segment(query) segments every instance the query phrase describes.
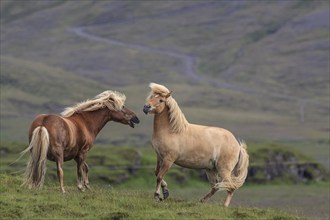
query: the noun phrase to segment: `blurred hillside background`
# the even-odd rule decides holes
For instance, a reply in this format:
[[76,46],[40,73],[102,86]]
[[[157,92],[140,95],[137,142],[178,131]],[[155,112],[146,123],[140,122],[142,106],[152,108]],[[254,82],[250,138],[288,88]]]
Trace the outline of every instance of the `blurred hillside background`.
[[138,1],[21,1],[1,0],[1,146],[15,144],[22,150],[27,144],[27,133],[30,123],[37,114],[46,113],[58,114],[66,107],[93,97],[106,89],[115,90],[125,93],[127,97],[126,106],[138,114],[141,122],[135,129],[111,122],[102,130],[96,141],[99,145],[126,146],[137,148],[150,147],[153,117],[143,114],[142,109],[149,90],[148,83],[153,82],[163,84],[173,91],[173,96],[185,114],[189,122],[226,128],[253,145],[280,145],[300,152],[329,169],[329,1]]
[[1,2],[1,141],[27,142],[27,129],[35,115],[42,113],[59,113],[66,107],[95,96],[104,90],[117,90],[127,95],[126,105],[140,116],[142,123],[135,130],[112,122],[102,131],[97,141],[104,143],[131,143],[143,146],[150,138],[153,117],[143,115],[141,110],[148,92],[148,82],[162,83],[174,91],[173,96],[177,101],[190,122],[227,128],[246,140],[286,141],[298,148],[306,143],[309,147],[305,151],[325,164],[329,164],[328,151],[321,151],[329,145],[329,3],[325,1],[276,1],[260,2],[238,1],[167,1],[161,2],[139,1],[5,1]]

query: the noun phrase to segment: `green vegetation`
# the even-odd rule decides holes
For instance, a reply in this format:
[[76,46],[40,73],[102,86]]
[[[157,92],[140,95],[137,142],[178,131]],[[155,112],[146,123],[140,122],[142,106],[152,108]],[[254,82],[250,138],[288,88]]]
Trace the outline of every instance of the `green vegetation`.
[[[80,194],[76,186],[76,165],[74,161],[64,162],[64,182],[67,194],[63,196],[60,192],[54,162],[48,161],[45,183],[45,188],[40,191],[30,191],[19,187],[22,182],[21,174],[23,174],[28,155],[13,163],[24,148],[22,144],[16,143],[9,143],[0,145],[0,167],[2,175],[1,190],[1,199],[4,195],[4,200],[2,208],[7,210],[3,213],[22,213],[16,215],[23,215],[26,206],[25,202],[32,197],[36,207],[29,207],[31,218],[39,205],[43,203],[47,194],[47,200],[52,201],[56,199],[56,203],[46,202],[51,207],[58,207],[63,211],[72,196],[73,207],[82,203],[78,200],[101,198],[101,202],[108,199],[110,204],[100,204],[100,211],[93,214],[87,214],[85,210],[77,209],[77,216],[73,216],[76,212],[72,212],[72,217],[90,218],[94,215],[102,216],[119,212],[124,212],[126,217],[137,218],[147,212],[137,211],[145,204],[147,210],[157,204],[151,203],[155,182],[154,170],[156,162],[155,154],[151,148],[141,147],[112,146],[97,144],[89,152],[87,162],[90,168],[89,177],[93,191]],[[297,178],[295,170],[296,166],[305,162],[310,163],[311,159],[298,152],[287,150],[285,146],[263,143],[251,144],[249,145],[250,161],[250,173],[247,181],[243,187],[238,190],[233,199],[233,210],[227,211],[220,207],[219,211],[226,213],[225,217],[235,218],[235,212],[242,213],[248,218],[261,218],[263,213],[273,212],[281,216],[276,210],[260,210],[255,207],[271,208],[275,207],[300,216],[323,217],[327,216],[329,200],[329,179],[322,177],[323,181],[316,179],[321,175],[315,175],[314,179]],[[174,165],[165,177],[170,189],[170,200],[164,203],[168,212],[179,212],[173,206],[185,206],[189,203],[194,208],[182,211],[182,217],[200,218],[193,213],[202,213],[201,215],[210,216],[201,211],[194,212],[195,209],[199,209],[197,201],[208,192],[210,186],[203,171],[187,169]],[[202,204],[201,209],[213,208],[222,203],[226,192],[218,192],[206,207]],[[266,164],[275,152],[280,159],[275,167]],[[139,205],[132,205],[132,212],[117,204],[119,200],[121,204],[139,203]],[[287,167],[283,158],[295,158],[294,162]],[[19,205],[12,206],[5,198],[11,194],[10,200]],[[143,201],[130,200],[129,195],[140,197]],[[310,173],[318,171],[321,166],[316,163],[317,167],[313,167]],[[93,201],[91,210],[98,206],[100,202]],[[319,201],[320,206],[310,209],[315,201]],[[21,207],[22,211],[14,210],[7,207]],[[269,174],[274,175],[274,179],[266,178]],[[38,213],[42,215],[49,215],[39,210]],[[49,207],[42,206],[46,213]],[[112,200],[108,197],[119,198],[118,200]],[[172,214],[174,219],[179,216],[176,214]],[[164,218],[161,214],[156,218]],[[213,214],[208,218],[213,218]],[[259,173],[254,172],[256,169]],[[324,171],[323,175],[327,175]]]
[[163,202],[157,202],[153,200],[149,193],[137,190],[119,190],[96,186],[89,192],[82,193],[70,187],[67,193],[63,195],[56,190],[57,186],[47,184],[41,191],[33,191],[20,188],[21,178],[0,174],[1,193],[0,202],[0,219],[25,219],[44,218],[59,219],[68,218],[73,219],[77,218],[82,219],[266,219],[304,219],[294,215],[288,214],[282,211],[273,209],[243,208],[244,207],[230,208],[225,208],[217,204],[208,203],[204,204],[194,201],[187,201],[179,199],[169,199]]
[[[149,147],[144,147],[112,146],[101,144],[95,144],[88,155],[87,162],[90,168],[89,176],[92,183],[97,183],[122,187],[137,188],[149,188],[154,187],[154,170],[156,162],[156,157],[154,151]],[[309,157],[299,152],[287,149],[286,145],[265,144],[250,144],[248,149],[250,157],[249,176],[248,174],[247,183],[272,183],[275,181],[278,183],[307,183],[321,181],[328,179],[328,173],[324,167]],[[196,188],[203,187],[208,188],[208,182],[204,170],[192,170],[173,165],[167,176],[168,183],[180,187],[189,187]],[[29,155],[25,155],[21,160],[16,161],[20,153],[24,148],[22,144],[16,143],[0,144],[1,157],[0,166],[2,172],[9,173],[23,173],[24,168]],[[75,184],[76,180],[76,163],[73,161],[69,161],[64,164],[65,180],[68,185]],[[57,181],[57,175],[54,162],[48,161],[47,168],[48,166],[47,177],[48,181]]]
[[[329,171],[329,49],[328,45],[329,29],[329,1],[273,1],[265,3],[254,1],[166,1],[160,3],[151,1],[27,1],[1,0],[1,5],[0,104],[0,163],[1,175],[0,218],[99,218],[103,219],[145,218],[199,218],[265,219],[296,219],[296,215],[329,218],[329,180],[319,182],[294,176],[297,170],[294,166],[277,166],[283,163],[310,164],[302,168],[315,180]],[[155,156],[150,146],[150,138],[152,130],[152,117],[142,114],[142,107],[149,90],[147,86],[150,81],[164,84],[170,88],[189,122],[226,128],[247,142],[254,174],[249,176],[248,183],[234,196],[233,203],[234,208],[226,209],[219,207],[225,194],[219,193],[210,204],[194,203],[209,189],[204,173],[174,166],[166,177],[171,190],[171,199],[162,203],[155,203],[151,200],[155,183],[154,176]],[[100,133],[87,161],[90,166],[90,179],[94,192],[78,193],[76,189],[76,166],[73,160],[64,164],[66,195],[57,194],[58,189],[55,164],[49,161],[45,188],[39,192],[24,190],[19,187],[27,156],[9,166],[27,145],[27,131],[35,115],[43,113],[58,114],[66,107],[90,98],[107,89],[115,90],[125,93],[127,97],[126,106],[138,114],[141,123],[133,129],[111,121]],[[258,209],[252,207],[277,207],[295,214],[291,216],[276,210]],[[280,172],[281,176],[267,174]],[[73,30],[82,30],[80,35]]]
[[292,183],[324,180],[329,178],[326,168],[314,161],[312,158],[305,155],[300,152],[290,149],[286,146],[276,145],[278,144],[260,145],[256,144],[249,152],[251,160],[249,170],[249,175],[247,179],[248,182],[261,183],[272,182],[276,181],[283,182]]

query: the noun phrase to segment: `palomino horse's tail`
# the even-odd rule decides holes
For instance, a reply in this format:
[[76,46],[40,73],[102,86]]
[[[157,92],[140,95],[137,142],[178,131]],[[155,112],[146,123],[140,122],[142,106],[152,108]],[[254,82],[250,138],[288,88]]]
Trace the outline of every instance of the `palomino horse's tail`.
[[249,157],[248,153],[247,152],[247,146],[245,142],[243,140],[240,144],[241,148],[240,149],[239,160],[236,166],[233,171],[232,178],[232,184],[233,184],[235,189],[236,189],[242,186],[245,181],[246,178],[248,173]]
[[47,154],[49,146],[49,135],[47,130],[44,126],[40,126],[35,128],[32,135],[31,141],[29,145],[21,154],[22,156],[29,151],[31,151],[30,159],[27,165],[26,170],[24,175],[25,179],[22,185],[28,186],[28,188],[37,188],[37,189],[41,188],[43,184],[46,171]]
[[248,173],[249,157],[248,153],[247,152],[247,146],[245,142],[241,140],[240,144],[240,148],[239,159],[234,169],[231,174],[231,178],[229,179],[224,180],[219,183],[215,184],[214,188],[217,188],[221,190],[226,190],[231,191],[237,189],[242,186],[245,181],[246,178]]

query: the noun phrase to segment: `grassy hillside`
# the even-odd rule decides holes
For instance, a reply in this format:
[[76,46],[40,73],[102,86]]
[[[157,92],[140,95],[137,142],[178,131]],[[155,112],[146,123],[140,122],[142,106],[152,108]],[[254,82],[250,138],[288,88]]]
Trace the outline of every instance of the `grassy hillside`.
[[[118,90],[126,93],[128,98],[127,105],[140,114],[148,91],[147,84],[152,81],[163,83],[173,90],[175,96],[190,122],[225,127],[248,139],[303,141],[312,141],[315,146],[328,141],[329,123],[329,47],[328,43],[329,15],[329,1],[282,1],[278,2],[206,1],[171,1],[159,3],[147,1],[138,2],[132,1],[54,1],[48,2],[32,1],[26,2],[3,0],[1,6],[1,140],[25,140],[25,132],[34,115],[41,112],[58,113],[65,107],[93,96],[106,89]],[[142,123],[137,129],[131,130],[115,125],[115,129],[107,128],[100,138],[102,142],[121,142],[126,140],[127,136],[141,139],[137,144],[145,144],[150,136],[152,119],[141,115]]]
[[[290,181],[277,181],[275,185],[245,185],[233,198],[233,208],[226,209],[219,207],[225,192],[220,193],[208,204],[195,203],[208,189],[208,184],[200,179],[200,173],[174,167],[167,176],[168,182],[171,186],[171,199],[163,203],[152,202],[155,156],[150,147],[153,117],[142,113],[142,108],[149,90],[149,81],[165,84],[173,93],[189,122],[226,128],[247,141],[252,160],[251,164],[263,163],[278,151],[277,145],[282,146],[281,152],[298,152],[298,160],[309,163],[320,162],[329,171],[329,23],[330,6],[328,1],[203,1],[23,1],[1,0],[0,11],[1,32],[0,69],[0,161],[1,175],[0,218],[96,218],[107,219],[186,218],[199,219],[203,218],[258,219],[301,219],[296,215],[329,218],[329,191],[328,182],[287,185],[282,184]],[[90,98],[107,89],[115,90],[125,93],[127,97],[126,106],[138,114],[141,123],[133,129],[111,121],[100,133],[88,159],[91,169],[90,175],[93,192],[77,193],[75,162],[65,163],[65,183],[68,193],[64,195],[58,194],[55,165],[49,161],[45,189],[39,192],[26,191],[19,187],[21,180],[19,176],[24,167],[27,156],[13,165],[8,166],[27,145],[27,133],[30,123],[37,114],[44,113],[58,114],[66,107]],[[289,211],[291,215],[272,209],[261,209],[275,207]],[[269,150],[257,151],[265,147]]]
[[163,83],[174,91],[173,96],[178,102],[190,122],[227,128],[248,141],[269,141],[284,142],[291,147],[298,148],[324,164],[328,164],[329,128],[329,117],[328,32],[329,3],[325,1],[312,2],[298,1],[263,3],[250,2],[172,1],[162,3],[105,1],[91,2],[54,1],[50,2],[31,1],[27,3],[3,0],[1,6],[1,141],[10,141],[26,142],[28,127],[35,115],[42,113],[60,113],[65,107],[92,97],[106,89],[120,90],[128,96],[126,105],[139,115],[142,123],[135,129],[109,122],[96,141],[100,143],[125,144],[133,146],[149,146],[153,117],[143,115],[141,110],[148,91],[147,85],[151,81]]
[[20,188],[20,178],[9,176],[1,174],[0,182],[1,186],[0,209],[0,217],[3,219],[17,219],[46,218],[59,219],[63,218],[96,219],[179,219],[276,219],[308,219],[303,218],[274,209],[244,208],[243,207],[225,208],[217,204],[209,203],[203,204],[193,201],[189,201],[181,199],[169,199],[163,202],[155,202],[148,193],[136,190],[119,190],[96,186],[91,192],[80,193],[70,187],[66,194],[57,193],[54,185],[46,185],[42,191],[32,191]]
[[[236,208],[271,208],[275,207],[295,215],[324,218],[329,216],[329,179],[324,178],[325,173],[320,166],[315,165],[310,157],[288,149],[286,146],[280,146],[265,143],[261,144],[249,144],[250,163],[248,179],[242,188],[236,191],[231,205]],[[96,144],[88,154],[87,162],[90,168],[89,179],[94,195],[89,196],[97,198],[100,189],[104,193],[101,189],[105,189],[115,194],[112,195],[123,197],[127,194],[137,194],[146,199],[152,199],[155,182],[154,170],[156,162],[155,154],[151,148],[124,146],[113,146]],[[170,191],[170,201],[177,201],[195,203],[207,193],[210,187],[204,171],[187,169],[174,165],[167,174],[166,178]],[[24,156],[21,160],[15,161],[25,146],[18,143],[0,144],[0,170],[4,181],[0,185],[3,190],[0,195],[5,199],[12,191],[5,181],[9,178],[15,179],[14,183],[9,182],[19,195],[25,190],[18,187],[22,182],[22,176],[29,155]],[[63,165],[65,190],[71,195],[78,195],[76,184],[76,162],[68,161]],[[48,161],[45,181],[46,193],[54,195],[59,193],[55,162]],[[224,202],[225,192],[219,192],[211,199],[210,203],[217,205]],[[30,194],[24,191],[26,197],[33,195],[44,195],[45,192],[30,191]],[[8,209],[10,203],[4,203],[2,208],[6,210],[5,214],[15,210]],[[24,200],[20,204],[25,207]],[[196,219],[199,216],[191,216]],[[310,164],[314,166],[303,166]],[[317,200],[318,205],[314,206]],[[296,173],[300,173],[299,178]]]

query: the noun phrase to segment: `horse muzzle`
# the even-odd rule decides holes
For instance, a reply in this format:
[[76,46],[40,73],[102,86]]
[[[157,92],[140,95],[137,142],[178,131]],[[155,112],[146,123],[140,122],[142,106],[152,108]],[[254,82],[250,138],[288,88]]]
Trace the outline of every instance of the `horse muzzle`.
[[143,110],[144,113],[147,114],[150,112],[151,106],[149,105],[144,105]]
[[136,116],[135,116],[131,118],[129,122],[129,126],[133,128],[134,128],[135,124],[139,124],[140,121],[138,117]]

